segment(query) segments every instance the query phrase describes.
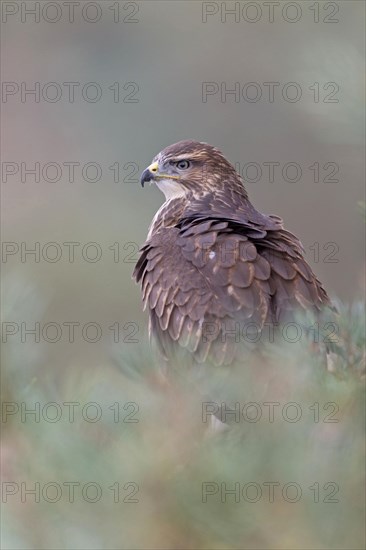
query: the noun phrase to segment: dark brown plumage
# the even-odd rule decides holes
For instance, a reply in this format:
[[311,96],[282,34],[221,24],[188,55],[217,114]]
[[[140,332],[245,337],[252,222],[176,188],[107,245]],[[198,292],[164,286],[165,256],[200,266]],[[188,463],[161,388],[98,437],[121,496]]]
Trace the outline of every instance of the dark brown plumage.
[[134,278],[141,283],[144,306],[149,308],[151,330],[165,356],[170,357],[180,348],[187,349],[197,362],[211,361],[219,365],[232,363],[239,345],[237,334],[242,337],[251,328],[261,332],[268,325],[293,321],[298,311],[308,311],[317,317],[326,306],[331,306],[327,293],[305,260],[301,243],[293,234],[285,230],[281,218],[259,213],[250,202],[241,178],[219,150],[207,144],[194,141],[183,141],[168,147],[156,156],[152,164],[142,175],[142,184],[153,180],[165,194],[167,199],[154,218],[134,272]]

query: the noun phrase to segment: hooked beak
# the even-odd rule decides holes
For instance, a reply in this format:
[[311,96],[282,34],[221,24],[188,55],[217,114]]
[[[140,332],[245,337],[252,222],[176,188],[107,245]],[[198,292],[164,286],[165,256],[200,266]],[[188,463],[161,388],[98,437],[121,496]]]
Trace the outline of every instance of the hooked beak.
[[175,176],[170,174],[164,174],[159,172],[159,167],[158,162],[154,162],[144,170],[141,176],[141,177],[140,181],[143,188],[144,184],[148,182],[155,181],[158,179],[174,179],[179,180],[180,178],[179,176]]
[[153,180],[156,175],[158,175],[158,163],[154,162],[147,168],[142,173],[140,181],[143,188],[145,183]]

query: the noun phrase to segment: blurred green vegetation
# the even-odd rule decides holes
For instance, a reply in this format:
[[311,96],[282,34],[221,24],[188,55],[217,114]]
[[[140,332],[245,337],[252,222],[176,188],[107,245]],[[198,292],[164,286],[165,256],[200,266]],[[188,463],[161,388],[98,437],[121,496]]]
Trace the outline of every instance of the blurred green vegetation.
[[[240,398],[240,420],[229,429],[213,431],[202,419],[202,398],[185,376],[164,378],[158,361],[146,340],[134,346],[125,343],[113,346],[100,364],[81,365],[74,361],[65,361],[61,372],[48,362],[47,343],[29,343],[24,347],[6,344],[3,356],[3,499],[2,548],[117,549],[121,548],[192,549],[293,549],[364,548],[364,364],[365,324],[362,303],[351,307],[341,306],[339,323],[345,356],[340,358],[332,374],[320,367],[318,357],[309,354],[306,346],[272,348],[268,362],[243,362],[240,379],[233,376],[231,382]],[[41,306],[36,293],[30,288],[18,296],[26,310]],[[262,414],[257,422],[251,422],[256,409],[242,408],[250,402],[258,403]],[[33,414],[24,415],[24,406],[33,410],[39,402],[39,418]],[[278,403],[271,423],[267,402]],[[74,421],[70,422],[70,402],[79,403],[74,410]],[[39,500],[24,491],[35,489],[38,482]],[[61,416],[56,423],[57,411],[51,402],[59,404]],[[70,482],[75,482],[74,499],[70,492]],[[274,482],[272,499],[269,490],[270,482]],[[9,297],[14,302],[16,284]],[[290,421],[301,412],[298,422]]]

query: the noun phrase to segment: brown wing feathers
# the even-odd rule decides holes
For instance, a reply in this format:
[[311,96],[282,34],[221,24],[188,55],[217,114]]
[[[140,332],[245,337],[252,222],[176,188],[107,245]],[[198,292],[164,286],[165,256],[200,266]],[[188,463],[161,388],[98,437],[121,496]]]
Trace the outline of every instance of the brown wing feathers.
[[[288,318],[289,314],[299,308],[318,310],[330,302],[325,292],[300,253],[301,246],[297,239],[283,229],[272,229],[265,231],[259,226],[248,227],[249,223],[241,225],[237,221],[199,218],[184,219],[178,226],[162,229],[143,246],[134,274],[136,280],[142,283],[144,306],[149,306],[152,330],[167,355],[171,352],[173,342],[193,353],[198,361],[205,361],[208,357],[218,364],[230,362],[233,356],[232,346],[228,345],[228,338],[221,338],[224,331],[229,334],[233,323],[249,321],[261,328],[265,322],[275,322]],[[252,234],[249,239],[246,233]]]

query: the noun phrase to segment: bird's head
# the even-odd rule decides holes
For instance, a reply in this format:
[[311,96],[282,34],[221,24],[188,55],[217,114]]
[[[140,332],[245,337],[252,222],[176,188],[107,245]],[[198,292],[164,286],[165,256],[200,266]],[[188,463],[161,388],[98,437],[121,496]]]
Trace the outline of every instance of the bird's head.
[[142,173],[141,180],[142,187],[147,182],[154,182],[164,194],[167,199],[182,197],[188,195],[198,197],[203,195],[221,192],[226,192],[230,189],[237,188],[241,193],[245,192],[241,179],[231,164],[217,148],[202,142],[187,140],[170,145],[154,157],[152,164]]

